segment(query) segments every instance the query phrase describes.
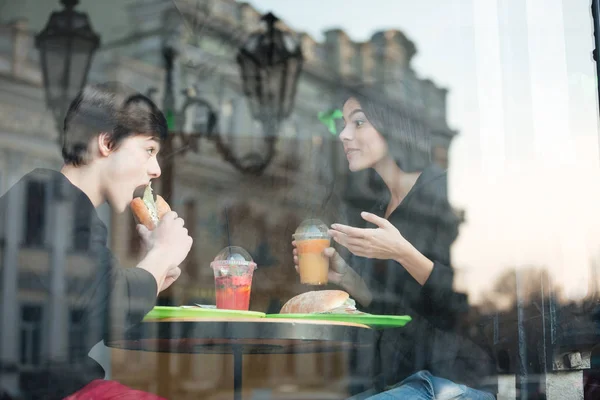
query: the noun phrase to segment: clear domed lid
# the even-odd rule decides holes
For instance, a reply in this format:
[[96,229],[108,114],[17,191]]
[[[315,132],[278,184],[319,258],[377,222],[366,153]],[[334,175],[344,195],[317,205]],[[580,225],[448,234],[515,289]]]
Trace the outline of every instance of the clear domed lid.
[[228,265],[228,266],[247,265],[256,265],[253,260],[249,253],[244,249],[240,247],[236,246],[228,246],[220,251],[215,258],[212,264],[219,266]]
[[329,237],[328,232],[328,227],[325,223],[318,219],[307,219],[302,222],[298,227],[295,232],[294,236],[314,237],[317,238]]

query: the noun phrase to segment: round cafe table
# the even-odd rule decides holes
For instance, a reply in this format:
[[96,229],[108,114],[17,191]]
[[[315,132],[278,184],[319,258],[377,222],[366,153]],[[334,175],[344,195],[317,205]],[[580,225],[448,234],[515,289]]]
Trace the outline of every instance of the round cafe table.
[[369,346],[372,342],[374,331],[366,325],[332,321],[258,318],[170,318],[143,322],[124,333],[121,337],[111,337],[106,343],[108,347],[132,350],[175,353],[232,354],[234,361],[234,400],[241,400],[242,392],[242,359],[244,354],[289,354],[345,351],[353,348]]

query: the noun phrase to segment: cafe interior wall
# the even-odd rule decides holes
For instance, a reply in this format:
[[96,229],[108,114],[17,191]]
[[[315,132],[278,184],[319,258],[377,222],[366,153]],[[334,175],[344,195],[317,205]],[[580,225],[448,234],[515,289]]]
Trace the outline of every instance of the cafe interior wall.
[[[400,50],[386,58],[373,58],[375,43],[354,44],[342,30],[328,31],[326,43],[318,43],[307,35],[301,35],[306,61],[292,117],[284,124],[275,161],[260,178],[243,175],[221,159],[213,143],[202,138],[199,152],[176,157],[173,208],[182,213],[195,232],[195,247],[185,263],[183,276],[171,291],[173,304],[214,302],[214,287],[209,262],[220,249],[229,244],[243,246],[255,256],[259,265],[254,279],[251,309],[275,313],[289,297],[309,289],[299,284],[291,262],[291,235],[300,221],[308,215],[317,215],[329,223],[353,210],[343,201],[347,185],[369,186],[365,175],[350,179],[337,138],[316,121],[316,113],[336,105],[333,88],[340,78],[350,79],[359,73],[374,78],[384,73],[381,62],[391,71],[396,63],[399,70],[410,69],[410,60],[392,56],[405,54]],[[34,15],[34,28],[24,19],[8,21],[11,12],[3,10],[3,23],[0,27],[0,106],[2,135],[0,135],[1,169],[0,190],[5,190],[21,176],[36,167],[60,168],[60,159],[52,117],[45,109],[37,53],[31,39],[44,20]],[[233,365],[226,356],[170,356],[111,350],[111,376],[134,387],[156,391],[157,362],[169,362],[172,388],[179,388],[175,398],[201,393],[207,395],[231,387]],[[252,356],[245,359],[245,388],[278,387],[287,390],[324,386],[336,393],[343,393],[346,361],[340,353],[296,356]],[[96,54],[89,81],[119,80],[141,91],[157,87],[156,99],[161,103],[164,74],[159,58],[162,31],[127,40]],[[218,107],[228,101],[235,105],[233,126],[235,142],[241,152],[261,144],[246,127],[253,126],[241,92],[235,64],[231,53],[228,58],[221,55],[205,71],[221,71],[221,79],[213,79],[209,73],[194,82],[204,90],[203,95]],[[104,215],[111,229],[111,242],[115,253],[125,268],[135,265],[136,248],[131,217]],[[151,8],[135,2],[121,3],[123,11],[138,22],[135,29],[150,29],[172,11],[167,2],[155,2]],[[21,250],[22,267],[42,265],[48,249]],[[452,135],[443,123],[437,146],[443,163]],[[406,39],[393,32],[384,36],[384,48],[397,49]],[[76,274],[80,258],[70,253],[68,274]],[[21,298],[43,304],[44,299],[32,292],[23,292]],[[445,100],[438,102],[436,121],[445,121]],[[106,19],[96,25],[102,36],[111,30]],[[258,18],[258,13],[244,4],[244,18]],[[181,68],[181,76],[190,82],[192,70]],[[445,92],[434,86],[430,93],[445,97]],[[92,3],[81,1],[84,12]],[[219,23],[236,23],[230,17]],[[9,149],[20,153],[8,155]],[[334,383],[326,386],[324,378]]]

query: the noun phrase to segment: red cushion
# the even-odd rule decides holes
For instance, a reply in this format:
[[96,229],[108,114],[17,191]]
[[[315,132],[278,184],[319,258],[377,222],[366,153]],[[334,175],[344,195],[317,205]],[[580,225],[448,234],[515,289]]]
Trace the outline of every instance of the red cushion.
[[125,386],[117,382],[108,380],[94,380],[79,391],[65,398],[64,400],[168,400],[154,394],[132,389]]

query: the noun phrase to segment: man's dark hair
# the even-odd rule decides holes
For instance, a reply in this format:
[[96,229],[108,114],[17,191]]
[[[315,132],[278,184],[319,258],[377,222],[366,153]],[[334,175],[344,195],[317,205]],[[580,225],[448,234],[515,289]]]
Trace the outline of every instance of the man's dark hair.
[[88,160],[88,148],[90,141],[101,133],[110,133],[110,148],[116,148],[125,139],[132,136],[141,135],[153,137],[160,141],[164,141],[168,134],[167,122],[165,116],[148,97],[121,83],[112,82],[86,86],[71,103],[64,121],[64,138],[62,148],[63,159],[66,164],[77,166],[85,165]]

